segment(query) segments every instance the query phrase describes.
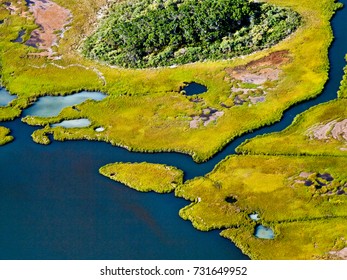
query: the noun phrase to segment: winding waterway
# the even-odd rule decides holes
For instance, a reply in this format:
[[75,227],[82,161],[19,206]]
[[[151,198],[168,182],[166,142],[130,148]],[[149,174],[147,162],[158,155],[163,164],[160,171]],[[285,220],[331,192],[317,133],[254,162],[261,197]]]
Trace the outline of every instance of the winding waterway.
[[[48,146],[37,145],[33,142],[30,135],[36,128],[25,125],[18,119],[12,122],[5,122],[0,124],[10,128],[15,139],[13,143],[0,147],[0,164],[1,168],[0,185],[0,259],[248,259],[229,241],[218,236],[218,231],[202,232],[195,230],[190,223],[179,218],[177,211],[189,203],[172,195],[161,195],[150,193],[140,193],[125,187],[98,174],[98,169],[105,164],[118,161],[133,162],[144,161],[172,165],[184,170],[186,179],[206,174],[212,170],[214,166],[228,155],[233,154],[236,147],[245,140],[266,133],[282,130],[290,124],[295,116],[313,106],[335,98],[343,72],[344,58],[347,47],[347,27],[344,22],[347,17],[347,9],[338,11],[332,22],[335,40],[329,52],[331,65],[328,82],[322,94],[316,99],[299,104],[286,111],[281,121],[274,125],[257,130],[235,140],[208,162],[197,165],[189,156],[176,153],[157,153],[151,154],[135,153],[100,142],[77,141],[55,142]],[[347,5],[347,0],[340,1]]]

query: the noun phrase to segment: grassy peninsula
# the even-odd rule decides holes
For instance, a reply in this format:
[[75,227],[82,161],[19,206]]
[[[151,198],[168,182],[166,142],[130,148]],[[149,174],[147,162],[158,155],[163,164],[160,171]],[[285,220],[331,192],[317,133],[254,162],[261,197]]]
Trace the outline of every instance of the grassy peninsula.
[[[345,171],[346,159],[333,157],[316,158],[312,157],[238,156],[231,156],[217,165],[213,171],[205,176],[188,181],[176,189],[175,194],[193,202],[189,205],[180,210],[180,216],[192,222],[193,226],[200,230],[223,229],[222,235],[231,239],[247,254],[254,259],[293,259],[332,258],[330,251],[341,250],[347,247],[345,227],[344,225],[347,218],[347,179]],[[275,232],[275,238],[271,240],[260,239],[254,236],[255,227],[260,224],[270,227]],[[331,230],[331,225],[335,225],[333,235],[318,233],[322,229]],[[253,213],[259,214],[260,220],[255,222],[248,216]]]
[[103,175],[111,179],[122,183],[129,187],[142,192],[146,192],[153,191],[159,193],[167,193],[173,191],[178,185],[183,183],[183,172],[174,167],[159,164],[141,163],[112,163],[114,164],[109,164],[100,168],[99,172]]

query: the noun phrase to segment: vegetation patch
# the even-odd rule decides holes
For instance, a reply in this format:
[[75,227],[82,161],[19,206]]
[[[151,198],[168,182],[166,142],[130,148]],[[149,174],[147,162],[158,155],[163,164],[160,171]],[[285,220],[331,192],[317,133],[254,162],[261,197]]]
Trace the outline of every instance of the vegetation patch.
[[150,0],[137,0],[135,1],[116,2],[112,7],[105,20],[94,34],[86,40],[84,51],[88,57],[105,61],[111,64],[126,67],[153,67],[187,63],[209,59],[223,59],[253,52],[273,45],[294,31],[300,23],[299,14],[287,8],[282,8],[264,3],[258,3],[245,0],[161,0],[154,2]]
[[[265,259],[289,259],[335,258],[328,252],[346,247],[344,222],[347,217],[347,197],[343,192],[347,179],[345,171],[347,160],[343,158],[330,157],[318,158],[308,157],[244,156],[231,156],[217,165],[213,171],[205,176],[188,181],[178,187],[175,191],[175,195],[190,200],[191,204],[180,210],[181,217],[192,222],[193,226],[200,230],[210,230],[218,228],[229,228],[222,232],[222,236],[228,237],[247,254],[252,258]],[[266,240],[258,238],[254,235],[256,230],[260,225],[273,230],[272,240]],[[226,202],[230,197],[235,198],[231,203]],[[253,213],[258,213],[256,219],[251,218]],[[332,236],[327,232],[334,231],[336,226],[336,231]],[[327,227],[327,231],[319,230]],[[301,248],[296,251],[296,245]],[[341,239],[343,243],[336,243]],[[295,248],[290,248],[291,243]]]
[[221,232],[222,236],[232,240],[242,251],[253,259],[272,260],[286,260],[290,259],[299,260],[326,259],[346,259],[347,233],[346,218],[332,218],[319,220],[282,223],[273,224],[276,234],[276,238],[269,240],[259,239],[254,236],[254,228],[250,225],[243,226],[238,228],[233,228],[227,229]]
[[9,129],[4,127],[0,126],[0,146],[10,142],[13,141],[14,137],[9,135],[10,131]]
[[129,187],[142,192],[146,192],[153,191],[159,193],[167,193],[173,191],[178,185],[183,183],[183,172],[173,167],[159,164],[143,163],[113,163],[100,168],[99,172],[103,175],[111,179],[122,183]]
[[257,137],[246,141],[236,149],[238,153],[249,154],[269,154],[314,155],[326,155],[347,156],[347,150],[347,102],[344,98],[316,106],[297,116],[292,124],[283,131]]
[[[338,97],[341,98],[347,98],[347,66],[345,66],[344,69],[344,74],[343,78],[341,82],[340,88],[338,92]],[[347,60],[347,55],[346,58]]]

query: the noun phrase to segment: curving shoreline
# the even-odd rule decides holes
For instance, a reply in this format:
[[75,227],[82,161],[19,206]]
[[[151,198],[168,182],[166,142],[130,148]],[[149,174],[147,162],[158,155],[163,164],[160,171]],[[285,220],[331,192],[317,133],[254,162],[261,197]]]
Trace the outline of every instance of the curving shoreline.
[[[221,155],[219,155],[215,158],[213,158],[212,162],[216,162],[216,159],[217,161],[219,157],[219,160]],[[240,240],[236,241],[238,242],[237,245],[238,243],[241,248],[242,246],[241,242]],[[262,133],[260,132],[264,130],[262,130],[261,130],[256,133]],[[225,234],[226,237],[227,235],[224,231],[223,235]],[[210,167],[212,163],[208,163],[209,165]],[[249,135],[246,135],[246,137],[249,137]],[[226,150],[222,153],[223,154],[224,154]],[[310,104],[311,104],[311,102],[307,103]],[[230,145],[228,148],[229,150]],[[284,123],[280,124],[283,125],[283,124]],[[230,237],[232,235],[231,233]],[[247,251],[246,248],[245,251]],[[254,135],[253,133],[252,135]],[[89,137],[88,139],[90,139]],[[204,170],[203,172],[205,172]],[[287,121],[288,123],[288,120]]]

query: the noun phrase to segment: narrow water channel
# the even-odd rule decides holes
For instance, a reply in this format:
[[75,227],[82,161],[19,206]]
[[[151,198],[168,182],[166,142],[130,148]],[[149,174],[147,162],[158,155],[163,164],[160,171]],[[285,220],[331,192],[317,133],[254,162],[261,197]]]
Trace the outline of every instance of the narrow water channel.
[[[170,195],[145,194],[129,189],[98,174],[98,169],[105,164],[118,161],[133,162],[143,161],[173,165],[185,171],[186,180],[203,175],[211,171],[215,165],[228,155],[233,154],[236,147],[247,139],[266,133],[282,130],[292,122],[295,116],[313,106],[336,98],[345,63],[344,56],[347,51],[347,26],[345,22],[347,15],[347,9],[338,11],[332,22],[335,40],[329,51],[329,57],[331,65],[328,82],[322,94],[317,98],[297,105],[286,111],[281,121],[274,125],[257,130],[235,140],[208,162],[197,165],[189,156],[176,153],[157,153],[151,154],[135,153],[100,142],[76,141],[59,142],[55,141],[49,146],[38,145],[32,142],[30,135],[36,128],[25,125],[19,119],[1,124],[11,129],[16,139],[13,143],[0,147],[0,249],[0,259],[248,259],[229,241],[218,236],[218,230],[206,233],[195,230],[190,223],[179,218],[178,213],[188,202]],[[347,0],[340,1],[347,5]]]

